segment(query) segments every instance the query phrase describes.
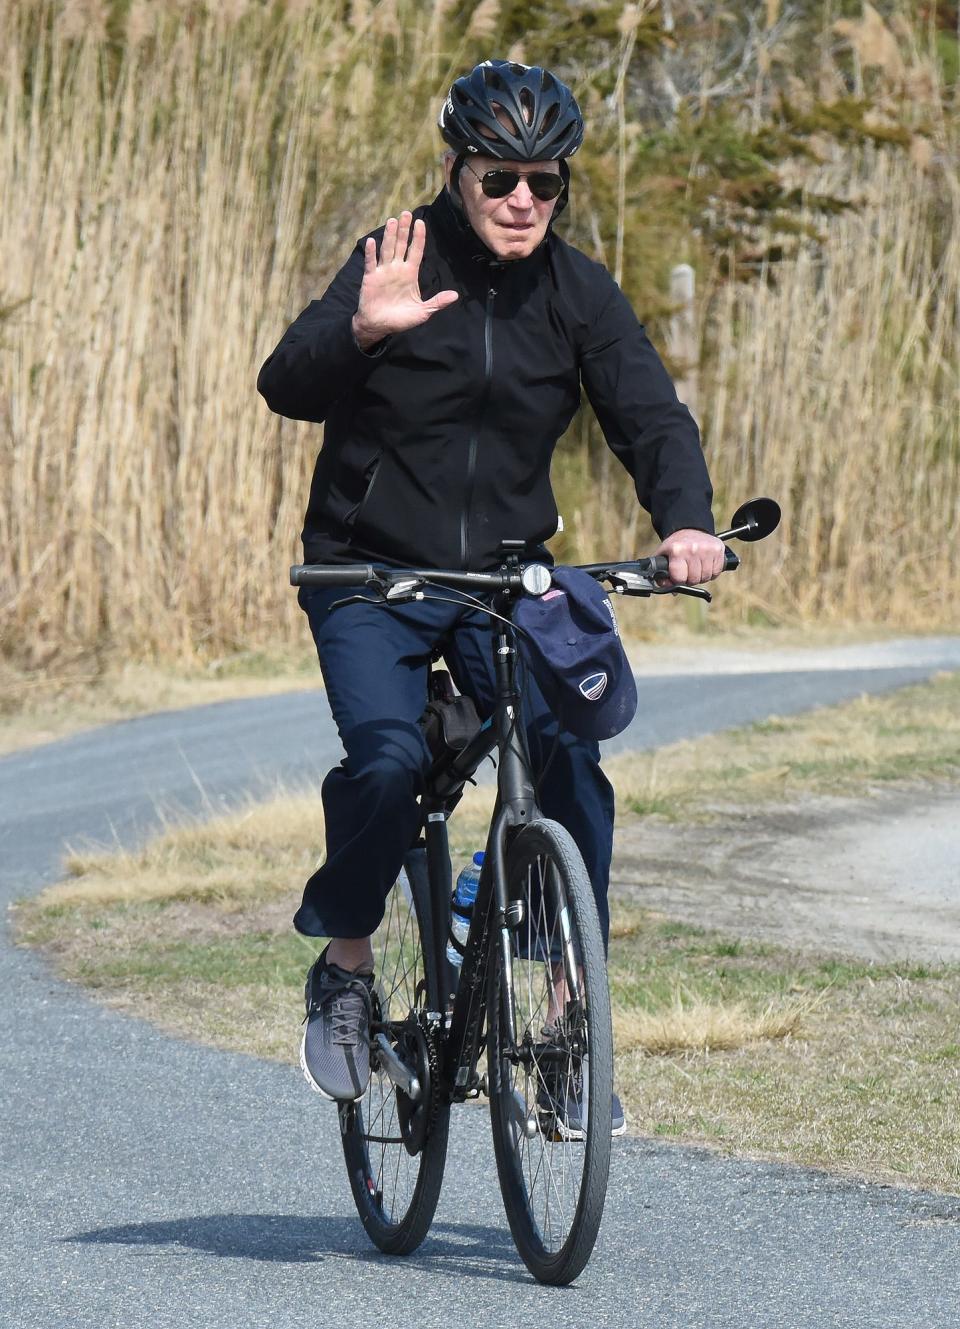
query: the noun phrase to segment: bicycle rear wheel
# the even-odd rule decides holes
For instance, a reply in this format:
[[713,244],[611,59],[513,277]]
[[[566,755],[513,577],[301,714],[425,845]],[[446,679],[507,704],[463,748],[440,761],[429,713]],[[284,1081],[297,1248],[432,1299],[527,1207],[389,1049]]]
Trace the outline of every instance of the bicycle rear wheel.
[[[493,1137],[498,1174],[511,1232],[521,1257],[539,1282],[564,1285],[577,1277],[590,1257],[599,1229],[606,1192],[611,1147],[612,1033],[604,952],[593,893],[579,852],[568,832],[556,822],[541,820],[522,828],[507,852],[508,899],[521,902],[524,916],[512,936],[509,984],[501,979],[505,966],[498,935],[494,940],[488,1008],[488,1063]],[[516,1049],[508,1047],[504,989],[509,986],[516,1022]]]
[[422,1096],[414,1101],[393,1084],[374,1048],[370,1083],[361,1100],[339,1105],[342,1144],[352,1193],[363,1225],[374,1244],[387,1254],[407,1255],[421,1244],[432,1222],[442,1184],[449,1124],[449,1104],[440,1101],[437,1082],[439,1041],[443,1030],[429,1027],[425,1014],[443,1010],[429,930],[429,893],[424,850],[415,848],[405,859],[405,874],[388,896],[385,918],[373,939],[375,971],[374,1019],[390,1026],[388,1041],[405,1063],[416,1065]]

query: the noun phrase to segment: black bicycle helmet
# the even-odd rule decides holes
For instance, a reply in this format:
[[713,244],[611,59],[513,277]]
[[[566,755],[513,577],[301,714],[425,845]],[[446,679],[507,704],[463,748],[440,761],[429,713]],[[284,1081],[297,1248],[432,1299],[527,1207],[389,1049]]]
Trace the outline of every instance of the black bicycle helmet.
[[444,140],[461,155],[479,153],[499,160],[540,161],[564,159],[577,151],[583,140],[583,116],[570,89],[546,69],[508,61],[488,59],[454,82],[441,110],[438,122]]

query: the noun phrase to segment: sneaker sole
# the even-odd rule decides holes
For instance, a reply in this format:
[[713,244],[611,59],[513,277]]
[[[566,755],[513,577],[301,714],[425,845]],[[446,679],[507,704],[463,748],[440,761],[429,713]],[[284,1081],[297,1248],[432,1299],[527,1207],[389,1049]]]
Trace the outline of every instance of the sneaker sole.
[[346,1098],[337,1098],[321,1087],[314,1079],[307,1064],[305,1047],[306,1033],[301,1040],[299,1055],[299,1063],[304,1077],[311,1089],[326,1101],[337,1103],[357,1102],[362,1099],[366,1091],[367,1085],[359,1094]]
[[[552,1128],[545,1129],[541,1127],[542,1134],[548,1139],[552,1138],[561,1142],[574,1142],[581,1141],[586,1137],[581,1129],[572,1129],[555,1120],[552,1124]],[[627,1128],[625,1120],[620,1125],[611,1128],[611,1137],[613,1138],[625,1135]]]
[[304,1078],[313,1091],[327,1101],[333,1102],[337,1101],[326,1091],[320,1087],[314,1079],[307,1065],[305,1044],[306,1034],[302,1036],[299,1053],[299,1062]]

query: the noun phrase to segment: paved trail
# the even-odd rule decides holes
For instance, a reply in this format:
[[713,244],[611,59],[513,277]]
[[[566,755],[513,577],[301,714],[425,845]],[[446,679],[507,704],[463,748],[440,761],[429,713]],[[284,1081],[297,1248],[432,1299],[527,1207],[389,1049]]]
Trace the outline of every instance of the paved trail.
[[[486,1117],[474,1106],[456,1110],[448,1174],[435,1229],[416,1257],[397,1263],[372,1251],[355,1219],[339,1157],[334,1116],[303,1084],[298,1071],[179,1042],[101,1007],[54,979],[36,955],[14,949],[5,935],[0,949],[0,1187],[0,1324],[5,1329],[186,1329],[284,1329],[330,1318],[347,1329],[379,1323],[421,1329],[457,1323],[513,1324],[531,1316],[548,1326],[734,1326],[955,1328],[960,1300],[960,1199],[849,1182],[784,1166],[724,1160],[698,1150],[625,1139],[616,1142],[606,1218],[597,1253],[574,1289],[537,1288],[514,1254],[496,1190]],[[151,830],[164,809],[216,809],[252,790],[319,777],[337,751],[320,695],[310,694],[222,705],[136,720],[0,760],[0,900],[9,901],[55,878],[64,845],[85,838],[130,842]],[[767,656],[765,672],[642,679],[648,709],[619,746],[643,746],[914,681],[940,668],[960,668],[960,641],[948,639],[907,651],[906,665],[888,645],[830,671],[824,663],[787,669]]]

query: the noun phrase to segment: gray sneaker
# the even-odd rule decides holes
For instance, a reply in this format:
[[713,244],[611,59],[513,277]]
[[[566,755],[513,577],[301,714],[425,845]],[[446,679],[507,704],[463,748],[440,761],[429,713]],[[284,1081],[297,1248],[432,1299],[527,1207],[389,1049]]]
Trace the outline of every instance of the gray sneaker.
[[371,1015],[373,974],[356,971],[348,971],[326,961],[326,948],[308,971],[305,987],[306,1024],[300,1050],[300,1063],[307,1082],[324,1097],[339,1101],[355,1100],[364,1093],[370,1078],[370,1052],[369,1031]]
[[[578,1056],[574,1054],[565,1062],[546,1061],[539,1068],[540,1088],[536,1097],[541,1129],[547,1136],[553,1136],[566,1141],[583,1139],[585,1134],[589,1069],[589,1055]],[[611,1101],[611,1136],[625,1135],[626,1127],[624,1111],[618,1095],[614,1092]]]

